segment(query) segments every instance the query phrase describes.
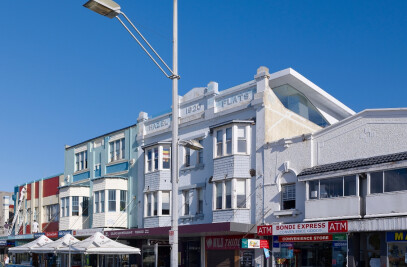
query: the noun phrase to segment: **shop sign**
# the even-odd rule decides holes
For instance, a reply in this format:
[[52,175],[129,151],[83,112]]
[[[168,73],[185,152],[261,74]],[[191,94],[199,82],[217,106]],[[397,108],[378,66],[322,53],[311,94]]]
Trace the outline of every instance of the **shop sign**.
[[347,238],[346,234],[334,234],[332,235],[333,237],[333,241],[343,241],[347,240]]
[[170,244],[174,244],[174,231],[173,230],[169,230],[169,242]]
[[33,239],[34,237],[34,235],[32,234],[25,234],[21,235],[18,235],[9,237],[12,239]]
[[72,232],[74,236],[90,236],[98,232],[103,232],[103,228],[96,228],[92,229],[87,229],[73,230],[73,232]]
[[45,233],[35,233],[34,235],[34,239],[36,239],[43,235],[45,235]]
[[341,241],[334,241],[333,243],[333,247],[347,247],[347,242]]
[[269,245],[268,240],[250,239],[242,239],[242,248],[269,248]]
[[208,250],[231,250],[240,249],[240,246],[241,236],[224,236],[226,237],[218,236],[215,236],[211,237],[206,237],[205,242],[205,248]]
[[56,231],[52,231],[54,232],[45,232],[45,236],[49,238],[58,238],[58,232]]
[[21,241],[17,241],[19,240],[15,241],[15,246],[19,246],[24,245],[30,242],[30,241],[25,240]]
[[64,236],[68,234],[72,234],[72,231],[70,230],[61,230],[63,231],[58,231],[58,236],[59,238]]
[[272,233],[279,236],[282,235],[309,234],[314,234],[337,233],[344,233],[348,232],[348,221],[330,221],[328,222],[321,222],[303,223],[289,224],[273,225]]
[[396,242],[407,241],[407,231],[400,231],[396,232],[387,232],[386,234],[386,238],[387,242]]
[[279,242],[316,242],[327,241],[331,241],[333,240],[332,235],[300,235],[296,236],[279,236]]
[[267,236],[272,235],[272,227],[273,229],[272,225],[263,225],[261,226],[257,226],[257,235],[260,236]]
[[7,246],[7,240],[0,240],[0,246]]

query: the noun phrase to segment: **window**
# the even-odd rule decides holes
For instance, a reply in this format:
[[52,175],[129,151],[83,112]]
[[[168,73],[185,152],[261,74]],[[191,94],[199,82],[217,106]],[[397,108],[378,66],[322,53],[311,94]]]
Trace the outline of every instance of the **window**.
[[185,147],[184,149],[185,153],[184,164],[185,167],[189,167],[191,164],[191,159],[190,154],[191,156],[191,152],[190,148]]
[[222,199],[223,191],[222,193],[223,189],[223,183],[219,182],[217,183],[216,184],[216,209],[222,209]]
[[348,196],[356,196],[357,194],[356,190],[357,182],[356,175],[351,175],[347,176],[325,179],[310,181],[308,183],[309,194],[308,197],[310,199],[315,199],[330,198]]
[[296,191],[295,184],[289,184],[285,185],[282,185],[281,189],[282,201],[282,210],[293,209],[295,209],[296,205],[295,206],[296,195]]
[[374,173],[370,173],[370,192],[371,194],[376,193],[383,193],[383,172],[372,172]]
[[345,176],[344,179],[344,196],[356,196],[356,176],[354,175],[350,176]]
[[61,217],[64,217],[65,215],[65,198],[61,198]]
[[46,208],[46,220],[49,222],[54,222],[59,221],[58,214],[59,209],[59,205],[58,204],[54,204],[52,205],[47,205]]
[[226,128],[226,155],[228,155],[232,154],[232,128],[230,127],[228,128]]
[[236,184],[237,202],[237,208],[246,208],[246,181],[244,180],[236,180]]
[[88,210],[89,204],[89,197],[83,197],[82,204],[82,216],[88,216],[89,212]]
[[125,151],[125,140],[126,139],[122,138],[121,139],[113,141],[109,143],[110,161],[111,162],[119,160],[124,159]]
[[[199,149],[201,150],[197,150],[197,164],[203,164],[203,149]],[[202,139],[198,141],[200,145],[201,144],[203,147],[203,141]]]
[[100,212],[103,213],[105,212],[105,192],[106,191],[102,190],[98,192],[100,192]]
[[237,143],[238,151],[236,152],[241,153],[247,153],[247,148],[246,131],[246,126],[238,126],[237,131],[237,139],[238,145]]
[[87,151],[81,151],[83,152],[76,153],[75,156],[75,171],[80,171],[88,168],[87,153]]
[[407,168],[397,169],[370,173],[370,194],[376,193],[391,192],[398,191],[407,190]]
[[65,200],[65,216],[70,216],[69,207],[69,197],[66,197]]
[[229,209],[232,207],[232,182],[231,180],[227,180],[225,183],[226,187],[226,207],[224,208]]
[[203,190],[204,189],[200,188],[196,190],[197,194],[197,201],[198,199],[197,208],[197,214],[203,214],[203,210],[204,198]]
[[250,127],[246,125],[234,125],[234,126],[221,129],[217,130],[214,142],[216,144],[215,151],[215,157],[219,157],[224,156],[235,154],[248,154],[249,149],[248,148],[248,139]]
[[127,191],[123,190],[120,190],[120,211],[122,211],[126,210],[127,195]]
[[79,216],[79,197],[77,196],[73,196],[72,199],[72,216]]
[[[151,172],[162,169],[170,169],[171,164],[170,163],[170,147],[168,146],[164,146],[160,145],[160,146],[153,147],[146,150],[145,163],[146,161],[145,171],[146,173]],[[160,167],[160,162],[162,163]]]
[[219,157],[223,155],[223,132],[222,130],[218,130],[216,133],[216,156]]
[[328,126],[329,124],[313,104],[300,92],[291,86],[286,84],[272,89],[283,105],[288,109],[303,117],[316,124],[322,127]]
[[111,212],[115,212],[116,210],[116,190],[108,190],[108,211]]
[[34,217],[33,217],[35,221],[38,221],[38,209],[36,206],[34,209]]
[[154,208],[153,212],[154,211],[153,215],[156,216],[158,215],[158,201],[157,192],[156,192],[152,194],[152,196],[154,200]]
[[189,190],[185,190],[184,192],[183,190],[184,206],[184,215],[189,215],[190,213],[190,192]]
[[330,179],[326,179],[320,180],[320,197],[323,198],[328,198],[339,197],[343,196],[343,178],[332,178]]
[[168,146],[164,146],[163,149],[163,169],[170,169],[170,147]]
[[166,191],[168,192],[162,192],[162,215],[170,215],[170,192]]
[[[247,200],[246,179],[228,179],[215,183],[215,210],[224,209],[247,208]],[[202,204],[203,206],[203,201]]]
[[147,197],[147,212],[146,216],[152,216],[152,212],[150,211],[152,211],[151,207],[152,199],[152,194],[148,194]]
[[100,205],[99,198],[99,191],[95,192],[95,201],[94,199],[95,203],[95,213],[99,213],[100,212],[99,205]]

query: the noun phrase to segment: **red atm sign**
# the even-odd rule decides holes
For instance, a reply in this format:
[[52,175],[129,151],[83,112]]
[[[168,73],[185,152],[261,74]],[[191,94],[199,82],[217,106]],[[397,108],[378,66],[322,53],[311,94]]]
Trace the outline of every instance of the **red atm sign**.
[[344,233],[348,232],[348,221],[330,221],[328,222],[314,222],[306,223],[284,224],[278,225],[258,226],[257,233],[259,236],[270,235],[278,235],[276,236],[285,235],[312,234],[340,233]]

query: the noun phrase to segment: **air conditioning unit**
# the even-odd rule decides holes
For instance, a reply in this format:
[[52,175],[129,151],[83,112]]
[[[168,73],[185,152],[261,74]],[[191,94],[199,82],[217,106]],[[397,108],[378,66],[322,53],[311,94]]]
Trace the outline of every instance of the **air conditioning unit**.
[[310,198],[318,198],[318,191],[311,191],[311,195]]

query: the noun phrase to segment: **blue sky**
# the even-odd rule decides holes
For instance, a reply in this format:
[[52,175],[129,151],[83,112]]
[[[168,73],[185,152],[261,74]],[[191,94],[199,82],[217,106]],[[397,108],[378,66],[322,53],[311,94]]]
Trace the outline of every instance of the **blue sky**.
[[[134,124],[140,111],[155,115],[169,110],[171,101],[171,84],[149,60],[117,20],[105,18],[82,7],[84,0],[69,0],[13,1],[2,1],[2,14],[0,18],[0,89],[1,94],[0,117],[2,148],[0,155],[1,191],[11,191],[14,185],[60,173],[64,171],[64,144],[72,145],[99,135]],[[312,1],[228,0],[179,0],[179,72],[181,76],[179,94],[183,95],[192,88],[205,86],[211,81],[218,81],[220,90],[251,80],[260,65],[268,66],[271,72],[291,67],[357,112],[370,108],[406,107],[407,87],[407,1],[334,1],[316,0]],[[172,0],[117,0],[121,7],[166,61],[171,65],[172,47]]]

